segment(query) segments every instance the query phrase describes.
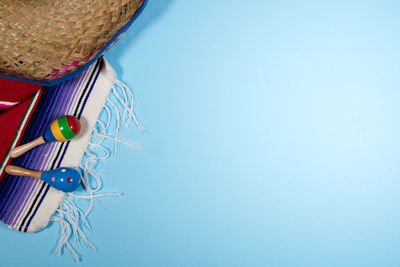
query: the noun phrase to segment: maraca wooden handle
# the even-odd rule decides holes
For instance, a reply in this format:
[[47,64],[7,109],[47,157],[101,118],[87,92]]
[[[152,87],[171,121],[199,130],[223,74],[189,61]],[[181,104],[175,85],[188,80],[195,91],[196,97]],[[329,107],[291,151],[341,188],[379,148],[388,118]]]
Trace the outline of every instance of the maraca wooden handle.
[[33,148],[39,145],[46,143],[46,142],[42,136],[24,145],[13,148],[10,152],[10,156],[11,158],[15,158],[20,156],[28,151]]
[[17,166],[11,165],[10,165],[6,167],[6,173],[10,175],[22,176],[26,176],[33,177],[39,179],[40,179],[41,175],[41,172],[37,171],[34,171],[22,168]]

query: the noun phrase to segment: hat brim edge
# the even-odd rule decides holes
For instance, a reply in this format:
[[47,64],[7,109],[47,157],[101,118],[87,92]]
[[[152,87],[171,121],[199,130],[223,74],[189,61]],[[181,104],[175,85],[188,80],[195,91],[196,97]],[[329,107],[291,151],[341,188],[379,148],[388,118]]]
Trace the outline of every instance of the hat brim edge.
[[132,24],[137,18],[141,13],[147,4],[149,0],[144,0],[140,6],[135,13],[131,20],[128,22],[121,28],[118,31],[103,47],[96,55],[96,56],[78,69],[59,78],[53,80],[45,81],[40,81],[32,80],[21,78],[9,76],[0,74],[0,78],[4,78],[14,80],[32,83],[41,85],[46,87],[50,87],[71,79],[85,71],[88,67],[92,65],[96,60],[104,54],[104,53],[123,32],[132,25]]

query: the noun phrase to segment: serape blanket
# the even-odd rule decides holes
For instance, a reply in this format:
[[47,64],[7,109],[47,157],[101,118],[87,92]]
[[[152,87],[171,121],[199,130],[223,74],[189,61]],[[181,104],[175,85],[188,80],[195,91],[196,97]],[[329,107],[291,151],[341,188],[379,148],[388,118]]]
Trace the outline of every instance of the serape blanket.
[[[119,113],[117,105],[112,103],[109,94],[113,92],[123,110],[123,116],[117,114],[120,121],[124,115],[131,118],[124,120],[127,124],[133,117],[133,95],[116,79],[114,71],[102,56],[84,72],[72,79],[52,87],[42,87],[38,85],[4,79],[0,81],[0,126],[2,130],[0,148],[0,220],[10,228],[29,233],[39,231],[46,227],[51,219],[61,223],[62,235],[58,248],[58,254],[64,246],[71,248],[75,258],[79,258],[68,243],[70,232],[74,232],[79,238],[83,238],[85,243],[92,247],[91,243],[86,238],[80,228],[80,219],[84,220],[87,215],[78,210],[70,199],[66,203],[66,194],[35,178],[12,176],[5,173],[5,167],[10,164],[34,170],[49,170],[61,167],[75,167],[82,166],[83,180],[81,192],[89,192],[89,197],[93,197],[93,193],[99,189],[91,189],[88,177],[96,176],[90,164],[83,165],[82,160],[95,130],[101,139],[107,138],[105,130],[111,122],[100,123],[100,131],[96,131],[100,112],[105,108],[109,118],[113,111],[105,105],[108,101],[114,108],[114,112]],[[74,115],[80,120],[82,127],[81,133],[70,142],[55,142],[47,143],[29,151],[21,157],[11,159],[8,154],[9,150],[18,145],[34,140],[43,134],[46,129],[54,120],[63,115]],[[116,88],[116,84],[120,84],[120,92]],[[115,135],[112,139],[117,143],[118,139]],[[57,210],[60,216],[53,216]],[[113,132],[117,133],[118,129]]]

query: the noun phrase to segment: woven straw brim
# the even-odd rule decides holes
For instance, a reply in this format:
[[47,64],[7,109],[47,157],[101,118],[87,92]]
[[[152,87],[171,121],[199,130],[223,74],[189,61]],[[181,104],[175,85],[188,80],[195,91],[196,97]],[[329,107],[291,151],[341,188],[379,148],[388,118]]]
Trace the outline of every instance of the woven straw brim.
[[45,81],[56,79],[79,68],[95,57],[107,42],[126,24],[130,21],[144,0],[1,0],[0,5],[0,74],[32,80]]

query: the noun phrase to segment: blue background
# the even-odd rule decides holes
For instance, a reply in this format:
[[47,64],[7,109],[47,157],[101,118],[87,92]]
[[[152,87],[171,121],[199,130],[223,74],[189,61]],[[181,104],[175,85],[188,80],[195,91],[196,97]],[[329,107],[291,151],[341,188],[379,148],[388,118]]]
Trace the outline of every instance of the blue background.
[[[142,152],[123,147],[118,155],[101,163],[98,169],[109,171],[104,177],[104,192],[124,192],[124,197],[99,200],[90,219],[95,233],[87,235],[99,249],[97,253],[85,248],[80,250],[84,266],[400,266],[400,128],[399,124],[400,102],[400,23],[398,1],[216,1],[150,0],[142,14],[132,27],[108,53],[107,58],[116,70],[120,78],[134,90],[136,101],[136,112],[148,131],[143,137],[133,126],[122,136],[126,139],[135,140],[145,146]],[[70,266],[74,262],[67,251],[62,258],[50,254],[57,241],[59,226],[54,224],[38,234],[22,234],[4,227],[0,228],[1,264],[5,266]]]

